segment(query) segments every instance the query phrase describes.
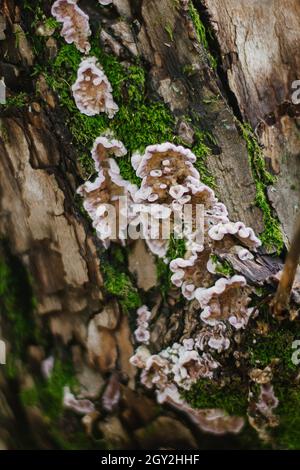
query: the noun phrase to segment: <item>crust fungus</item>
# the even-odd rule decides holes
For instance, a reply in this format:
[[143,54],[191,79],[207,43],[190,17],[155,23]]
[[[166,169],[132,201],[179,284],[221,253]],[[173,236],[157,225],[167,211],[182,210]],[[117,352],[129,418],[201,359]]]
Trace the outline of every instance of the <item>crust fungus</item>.
[[112,94],[112,87],[106,76],[95,57],[90,57],[83,60],[80,65],[77,74],[77,79],[72,88],[72,92],[77,106],[80,112],[89,116],[93,116],[102,113],[106,113],[111,120],[118,110],[118,105],[114,102]]
[[90,50],[90,44],[87,38],[92,34],[89,25],[89,17],[77,6],[77,0],[56,0],[51,9],[52,14],[56,19],[59,22],[63,23],[61,34],[65,39],[68,44],[74,43],[76,47],[79,51],[87,54]]
[[234,222],[229,222],[225,223],[219,223],[210,228],[208,232],[209,237],[216,241],[220,241],[224,239],[228,235],[235,236],[230,238],[232,244],[239,244],[234,242],[234,237],[238,239],[242,244],[250,249],[255,249],[261,245],[261,241],[257,238],[252,228],[246,226],[241,222],[232,223]]

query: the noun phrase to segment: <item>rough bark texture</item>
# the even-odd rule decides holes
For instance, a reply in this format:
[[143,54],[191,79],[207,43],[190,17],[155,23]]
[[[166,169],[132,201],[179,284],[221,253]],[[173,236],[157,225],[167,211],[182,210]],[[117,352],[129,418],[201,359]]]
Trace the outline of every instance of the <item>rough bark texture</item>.
[[[79,151],[66,124],[69,111],[60,107],[60,97],[46,84],[41,67],[44,60],[54,61],[61,39],[42,36],[43,54],[30,37],[50,14],[48,2],[37,1],[35,6],[46,14],[35,20],[34,8],[24,8],[22,2],[1,0],[1,23],[5,24],[5,37],[0,36],[0,75],[4,75],[10,98],[24,91],[29,96],[19,109],[17,104],[5,107],[1,113],[0,129],[1,175],[0,208],[0,235],[4,241],[3,259],[16,260],[26,268],[36,301],[33,311],[33,322],[47,338],[46,345],[36,340],[26,340],[21,354],[14,358],[13,371],[0,370],[0,447],[15,448],[34,447],[53,448],[70,446],[71,435],[74,447],[101,446],[156,448],[235,447],[245,445],[233,438],[214,438],[203,435],[184,417],[167,408],[159,409],[152,395],[140,390],[128,358],[134,353],[131,326],[133,312],[126,312],[119,294],[107,288],[105,271],[101,272],[102,249],[75,197],[75,191],[82,180],[82,169],[78,163]],[[193,131],[185,130],[198,127],[212,136],[210,152],[203,163],[214,178],[218,197],[227,206],[232,221],[241,220],[261,234],[265,228],[264,213],[255,203],[257,188],[245,141],[227,101],[222,83],[210,65],[206,49],[200,42],[188,12],[180,3],[170,0],[119,0],[106,10],[86,0],[79,3],[93,20],[93,28],[101,22],[100,46],[126,64],[133,63],[137,53],[147,74],[147,95],[153,100],[163,102],[169,107],[175,119],[174,132],[194,143]],[[280,221],[289,237],[299,193],[298,130],[294,107],[284,105],[289,100],[290,83],[299,67],[296,51],[299,45],[296,22],[300,13],[295,1],[271,2],[275,13],[270,15],[270,1],[261,2],[213,1],[206,4],[228,67],[228,79],[245,119],[258,129],[265,153],[280,178],[270,193]],[[84,424],[89,439],[81,440],[82,422],[67,412],[45,418],[42,404],[25,395],[32,388],[43,359],[55,352],[63,362],[71,360],[82,396],[98,400],[99,405],[91,421]],[[183,308],[178,299],[178,292],[170,292],[166,299],[162,295],[153,258],[139,241],[129,247],[126,275],[138,288],[143,299],[151,298],[156,310],[156,318],[151,337],[159,349],[172,340],[187,336],[193,327],[187,313],[184,326],[181,320]],[[277,271],[281,263],[264,257],[252,265],[229,259],[236,270],[258,285]],[[0,324],[9,346],[8,354],[14,356],[11,325],[4,316],[8,306],[2,301],[3,313]],[[104,409],[100,397],[104,394],[120,394],[118,407],[110,412]],[[265,53],[256,61],[257,53],[263,45]],[[296,190],[290,191],[288,186],[296,182]],[[289,21],[295,25],[287,29],[284,23]],[[59,387],[69,384],[64,377]],[[271,20],[273,29],[264,27]],[[115,256],[112,248],[107,260]],[[49,400],[48,389],[42,396]],[[35,89],[38,82],[40,95]]]

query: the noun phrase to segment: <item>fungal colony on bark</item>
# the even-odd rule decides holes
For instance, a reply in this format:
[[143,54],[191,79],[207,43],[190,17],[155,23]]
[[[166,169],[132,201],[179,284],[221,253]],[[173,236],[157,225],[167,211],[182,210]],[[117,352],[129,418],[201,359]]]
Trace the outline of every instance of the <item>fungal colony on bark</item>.
[[[255,251],[261,244],[253,230],[240,221],[234,222],[230,221],[226,207],[217,199],[213,190],[202,182],[195,165],[197,158],[189,149],[166,142],[148,146],[142,154],[132,154],[131,163],[140,182],[140,187],[123,179],[116,159],[124,158],[127,152],[124,146],[108,132],[95,140],[92,155],[97,176],[95,180],[85,182],[78,190],[96,233],[106,249],[111,241],[131,244],[125,237],[128,230],[139,229],[150,251],[170,266],[172,284],[180,290],[185,300],[192,303],[197,321],[190,337],[185,337],[158,352],[151,338],[151,309],[145,305],[137,310],[137,327],[133,334],[138,347],[130,362],[141,370],[140,379],[142,385],[156,391],[158,403],[167,403],[184,412],[203,430],[217,434],[229,432],[238,433],[244,425],[244,418],[237,416],[230,416],[223,410],[217,408],[207,409],[192,409],[182,395],[201,379],[222,382],[222,355],[234,354],[240,338],[239,332],[247,328],[250,317],[256,313],[251,303],[254,288],[249,285],[245,277],[231,272],[221,274],[217,268],[224,255],[230,253],[237,255],[240,260],[251,260]],[[87,56],[90,50],[89,37],[91,33],[88,16],[78,7],[75,0],[57,0],[52,7],[52,15],[63,24],[61,34],[68,43],[74,43],[78,50],[86,55],[80,65],[76,81],[72,87],[75,102],[80,112],[88,116],[106,113],[111,120],[119,109],[114,100],[112,87],[96,58]],[[273,412],[278,404],[270,380],[261,384],[254,375],[252,381],[259,383],[260,393],[258,402],[249,407],[249,421],[258,431],[263,438],[267,439],[267,427],[276,424]],[[185,243],[186,253],[183,258],[168,259],[169,239],[163,236],[166,223],[177,236],[184,225],[182,236]],[[94,410],[91,401],[77,400],[66,387],[64,398],[65,406],[83,414]],[[107,215],[112,205],[117,210],[117,230],[109,225]],[[123,218],[119,203],[125,196],[127,201],[126,213],[128,218]],[[191,223],[183,225],[186,207],[191,207]],[[111,0],[98,0],[101,5],[111,5]],[[147,224],[150,215],[154,221],[151,227]],[[196,207],[202,207],[202,212],[197,214]],[[203,223],[199,229],[200,217]]]

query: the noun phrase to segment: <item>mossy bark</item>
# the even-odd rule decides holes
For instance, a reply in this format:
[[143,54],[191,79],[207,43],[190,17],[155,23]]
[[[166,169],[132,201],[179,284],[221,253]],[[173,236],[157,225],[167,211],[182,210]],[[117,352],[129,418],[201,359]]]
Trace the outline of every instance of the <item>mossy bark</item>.
[[[270,206],[266,191],[273,181],[266,168],[263,156],[250,128],[240,123],[230,107],[226,88],[217,72],[201,20],[195,7],[184,8],[179,0],[117,0],[114,5],[104,9],[96,1],[82,0],[79,5],[89,14],[93,34],[91,54],[98,57],[111,83],[120,111],[112,121],[102,115],[90,119],[78,112],[70,92],[81,57],[73,45],[66,45],[59,33],[60,28],[51,18],[49,1],[39,0],[26,2],[1,0],[1,14],[5,19],[5,38],[0,41],[0,75],[4,75],[8,93],[7,105],[1,107],[0,134],[1,161],[0,232],[3,241],[1,252],[1,332],[8,345],[7,366],[0,366],[0,426],[0,444],[9,448],[161,448],[166,446],[188,448],[252,447],[260,445],[248,428],[241,437],[218,438],[201,434],[190,422],[170,409],[158,407],[153,396],[139,387],[134,368],[128,364],[134,348],[131,331],[135,324],[135,309],[142,304],[150,302],[156,308],[155,331],[158,350],[192,330],[187,307],[169,285],[169,271],[157,262],[158,277],[145,285],[137,278],[139,270],[129,268],[141,259],[130,260],[134,251],[139,258],[140,251],[132,245],[125,249],[115,246],[104,252],[75,193],[79,184],[93,173],[90,151],[94,139],[108,128],[124,143],[129,152],[142,151],[148,145],[168,140],[189,146],[198,158],[197,165],[203,181],[214,187],[219,198],[227,207],[232,221],[241,220],[261,234],[267,251],[280,251],[282,243],[279,227],[282,218]],[[81,392],[86,373],[97,390],[95,397],[96,411],[92,425],[82,423],[78,417],[62,408],[62,389],[68,385]],[[101,327],[101,358],[90,357],[86,343],[89,325],[95,316],[108,310],[114,321]],[[119,406],[110,414],[102,408],[101,397],[110,381],[117,382],[120,394]],[[41,374],[41,360],[54,355],[56,365],[51,381],[46,383]],[[264,268],[263,279],[275,270],[273,262],[262,262],[259,271],[252,271],[254,284]],[[132,181],[137,180],[127,158],[120,163],[121,175]],[[154,263],[149,252],[142,261],[145,271]],[[183,247],[170,245],[170,256],[178,256]],[[19,291],[26,297],[20,306]],[[171,430],[173,426],[178,430],[176,440]],[[27,273],[26,281],[15,273]],[[53,27],[54,34],[42,33]],[[247,268],[234,266],[235,270]]]

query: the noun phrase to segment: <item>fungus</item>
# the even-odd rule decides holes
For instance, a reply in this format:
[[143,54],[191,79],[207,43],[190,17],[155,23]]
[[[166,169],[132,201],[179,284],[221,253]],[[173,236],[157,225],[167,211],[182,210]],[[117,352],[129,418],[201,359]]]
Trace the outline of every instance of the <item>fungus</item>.
[[261,245],[261,241],[257,238],[252,228],[246,226],[241,222],[235,222],[237,223],[230,222],[225,223],[220,223],[215,225],[209,229],[208,234],[212,239],[218,241],[223,240],[226,235],[234,235],[240,242],[246,246],[251,249],[255,249]]
[[77,0],[56,0],[52,7],[51,12],[57,21],[63,23],[61,34],[65,39],[68,44],[74,43],[76,47],[80,52],[87,53],[90,51],[90,44],[87,38],[92,34],[89,25],[89,18],[77,5]]
[[[219,202],[212,189],[202,183],[198,173],[194,168],[195,158],[191,151],[168,143],[146,147],[145,155],[133,154],[132,163],[138,177],[142,178],[141,188],[133,194],[133,200],[141,205],[139,220],[149,248],[160,256],[165,257],[170,242],[162,237],[162,222],[145,230],[143,217],[151,213],[151,207],[158,219],[169,218],[175,235],[180,234],[180,225],[184,224],[183,237],[185,241],[186,257],[171,260],[169,266],[172,273],[171,281],[175,286],[180,288],[184,297],[189,300],[196,299],[190,311],[191,315],[198,311],[197,301],[201,310],[200,317],[204,325],[198,327],[197,323],[184,330],[184,338],[156,354],[152,355],[148,349],[138,350],[132,358],[131,363],[142,369],[140,378],[143,385],[156,389],[157,399],[160,403],[168,403],[186,413],[202,430],[218,434],[229,432],[239,433],[244,424],[244,418],[236,416],[229,416],[223,409],[192,409],[181,397],[181,392],[189,390],[200,379],[214,380],[215,372],[222,365],[211,356],[210,351],[221,353],[228,350],[234,341],[238,342],[238,335],[235,331],[246,327],[253,310],[250,306],[250,287],[243,276],[236,275],[232,276],[230,269],[222,265],[222,255],[229,253],[235,254],[242,260],[254,259],[253,252],[262,244],[252,229],[241,222],[230,222],[225,205]],[[135,336],[144,342],[146,330],[149,326],[147,314],[144,320],[139,321]],[[197,225],[199,215],[195,210],[200,204],[202,208],[202,226]],[[184,212],[187,204],[191,205],[190,218],[187,225]],[[188,337],[188,331],[192,331],[192,337]]]
[[202,251],[192,255],[187,259],[178,258],[170,262],[170,269],[174,274],[170,277],[173,284],[181,288],[183,296],[189,300],[194,298],[196,286],[208,287],[214,284],[215,276],[207,268],[210,256],[210,251],[206,249]]
[[78,414],[84,415],[89,414],[95,411],[95,407],[93,403],[89,400],[85,399],[78,399],[71,393],[70,389],[67,385],[64,389],[63,403],[64,407],[70,409],[74,411]]
[[248,415],[250,425],[257,431],[260,438],[261,439],[266,442],[270,442],[271,438],[269,432],[269,428],[273,428],[278,426],[279,422],[278,417],[274,414],[274,410],[278,407],[279,402],[276,396],[275,396],[273,387],[270,382],[265,384],[260,385],[260,393],[257,402],[250,404]]
[[171,383],[176,384],[183,389],[189,390],[194,383],[200,378],[213,378],[214,370],[219,367],[219,363],[213,359],[211,355],[207,353],[200,354],[194,349],[194,339],[190,339],[184,340],[182,344],[176,343],[157,354],[148,356],[148,350],[137,349],[135,356],[131,357],[131,363],[142,369],[141,378],[142,384],[149,388],[157,387],[155,388],[161,391]]
[[148,348],[144,346],[139,346],[136,350],[134,355],[130,359],[130,363],[136,367],[141,369],[146,367],[147,360],[150,358],[151,354]]
[[178,362],[176,362],[172,370],[174,374],[174,381],[180,386],[185,389],[189,390],[192,384],[196,382],[200,378],[213,378],[213,373],[214,369],[218,368],[219,364],[214,360],[210,354],[205,353],[200,356],[196,349],[191,351],[184,351],[179,355]]
[[105,74],[101,68],[95,57],[90,57],[83,60],[80,65],[77,74],[77,79],[72,88],[72,92],[77,106],[80,112],[89,116],[94,116],[103,112],[107,114],[110,119],[112,119],[118,110],[118,105],[114,102],[112,94],[112,87]]
[[272,418],[273,416],[273,410],[276,409],[279,403],[278,399],[275,395],[273,386],[269,383],[261,385],[259,399],[256,405],[256,409],[263,415],[268,418]]
[[138,314],[137,323],[138,327],[134,332],[135,337],[137,341],[141,343],[148,344],[150,339],[149,325],[149,321],[151,317],[151,313],[148,309],[147,306],[144,305],[137,310],[137,316]]
[[262,369],[255,368],[250,371],[249,375],[252,381],[259,384],[266,384],[270,383],[273,377],[272,369],[269,365],[262,370]]

